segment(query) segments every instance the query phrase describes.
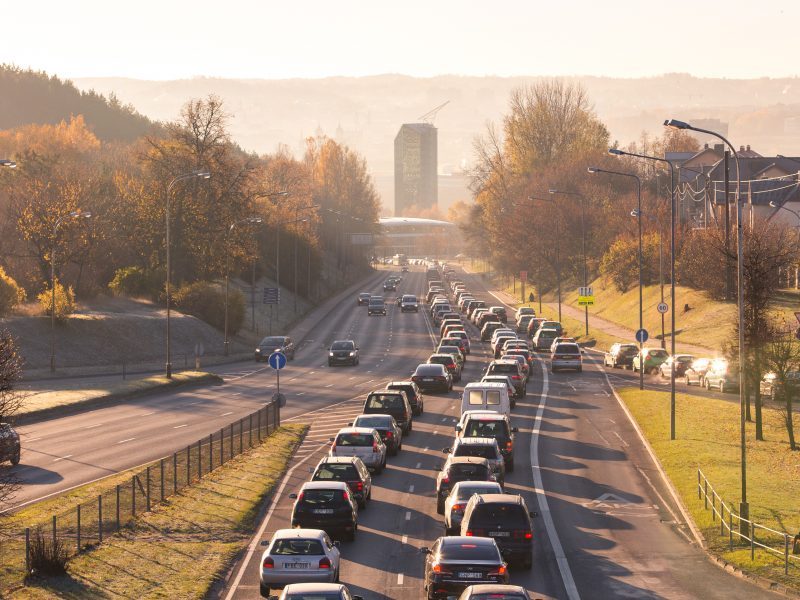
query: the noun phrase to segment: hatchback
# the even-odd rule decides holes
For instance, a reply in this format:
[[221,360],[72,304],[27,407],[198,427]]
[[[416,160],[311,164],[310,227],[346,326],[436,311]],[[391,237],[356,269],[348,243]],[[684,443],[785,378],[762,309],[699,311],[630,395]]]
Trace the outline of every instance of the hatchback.
[[501,486],[504,484],[505,468],[504,459],[496,439],[489,437],[457,437],[452,447],[443,448],[443,452],[450,454],[455,457],[474,457],[485,458],[488,462],[492,473],[495,479]]
[[633,372],[637,372],[641,369],[644,373],[658,373],[658,370],[662,363],[666,361],[669,355],[663,348],[643,348],[640,353],[634,356],[632,363]]
[[514,395],[518,398],[523,398],[526,394],[527,379],[521,369],[520,365],[515,358],[514,360],[494,360],[488,366],[485,373],[486,376],[495,375],[504,375],[510,378],[514,389]]
[[466,587],[475,583],[507,583],[509,579],[507,564],[503,560],[497,544],[494,539],[483,537],[450,536],[438,538],[431,548],[423,547],[420,552],[427,555],[424,573],[424,586],[427,600],[442,600],[461,593]]
[[445,502],[444,513],[444,517],[445,535],[458,535],[460,531],[460,525],[467,502],[474,494],[499,493],[504,493],[499,483],[495,482],[487,482],[461,481],[456,483],[453,487]]
[[362,427],[374,429],[378,432],[382,440],[386,446],[389,454],[395,456],[402,448],[402,430],[391,415],[373,414],[359,415],[350,425],[354,427]]
[[368,468],[372,468],[379,475],[385,467],[386,463],[387,449],[378,432],[374,428],[360,427],[347,427],[340,430],[335,437],[330,438],[331,443],[330,456],[356,456],[361,459]]
[[437,514],[444,514],[444,503],[453,485],[459,481],[496,481],[493,475],[487,459],[475,457],[455,457],[450,455],[437,476],[436,490],[437,494]]
[[286,356],[287,360],[293,360],[295,355],[295,346],[291,337],[285,336],[267,336],[260,341],[256,349],[254,354],[256,362],[267,361],[270,355],[274,352],[280,351]]
[[347,365],[356,366],[360,363],[359,356],[359,349],[353,340],[337,340],[331,344],[328,355],[328,366],[331,367],[335,365]]
[[497,543],[504,558],[509,562],[515,561],[527,570],[532,566],[533,544],[533,535],[531,519],[534,514],[529,511],[525,502],[521,495],[511,494],[485,494],[471,497],[467,504],[461,524],[461,536],[485,536],[494,539]]
[[279,529],[273,535],[271,540],[261,542],[266,547],[261,558],[260,586],[261,596],[268,596],[271,588],[280,588],[292,583],[325,582],[335,582],[339,580],[340,561],[339,542],[333,542],[325,531],[318,529]]
[[554,329],[544,328],[540,328],[536,333],[532,339],[532,346],[537,350],[549,350],[554,339],[560,335],[558,331]]
[[461,365],[457,361],[452,354],[440,353],[434,353],[428,357],[427,362],[431,364],[439,364],[445,366],[450,374],[454,382],[457,382],[461,380]]
[[371,498],[372,477],[361,459],[355,456],[346,456],[342,457],[324,456],[317,465],[310,481],[342,481],[347,483],[360,508],[366,508],[368,502]]
[[575,343],[558,343],[552,351],[550,362],[551,362],[551,371],[554,373],[561,370],[574,370],[578,372],[582,372],[582,357],[580,347]]
[[659,370],[661,377],[667,378],[671,378],[672,365],[674,361],[675,366],[675,376],[679,377],[684,375],[686,370],[696,358],[694,356],[686,354],[678,354],[670,357],[660,365]]
[[357,305],[359,306],[364,305],[368,305],[371,294],[368,292],[363,292],[358,294],[357,299]]
[[628,367],[632,365],[633,358],[638,354],[638,346],[635,344],[614,343],[604,355],[604,366],[609,366],[613,368]]
[[358,509],[347,483],[335,481],[316,481],[304,483],[298,494],[289,494],[290,498],[295,499],[291,516],[291,527],[322,529],[335,539],[336,534],[343,534],[350,542],[354,539],[357,532],[358,518]]

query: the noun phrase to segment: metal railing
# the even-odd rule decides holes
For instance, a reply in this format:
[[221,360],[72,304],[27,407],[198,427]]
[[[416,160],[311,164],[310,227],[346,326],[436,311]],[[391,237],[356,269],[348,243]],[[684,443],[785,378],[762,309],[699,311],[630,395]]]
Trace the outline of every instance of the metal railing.
[[49,543],[65,545],[69,558],[90,549],[129,524],[137,515],[151,510],[171,496],[200,481],[204,476],[262,441],[280,426],[280,410],[278,402],[272,401],[257,411],[229,424],[174,453],[152,462],[131,476],[128,481],[109,489],[95,499],[83,503],[23,529],[0,522],[0,576],[0,597],[4,587],[2,583],[4,579],[21,581],[25,575],[32,574],[31,549],[32,535],[44,536]]
[[790,544],[794,537],[785,532],[778,531],[742,517],[732,510],[732,504],[726,504],[700,469],[697,469],[697,479],[698,499],[703,501],[705,510],[709,510],[709,502],[713,522],[719,521],[720,526],[719,533],[720,537],[727,537],[730,551],[734,550],[734,537],[741,548],[749,546],[751,562],[755,557],[755,550],[758,548],[782,558],[784,565],[784,573],[788,574],[789,565],[798,566],[792,561],[800,561],[800,556],[790,552]]

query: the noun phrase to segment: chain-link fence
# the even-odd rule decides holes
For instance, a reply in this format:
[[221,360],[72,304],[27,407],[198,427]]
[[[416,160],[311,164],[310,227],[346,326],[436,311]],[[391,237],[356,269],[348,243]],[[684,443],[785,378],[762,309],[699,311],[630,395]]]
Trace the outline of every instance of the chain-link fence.
[[0,529],[0,595],[8,587],[20,583],[33,569],[31,547],[38,541],[48,545],[63,547],[69,557],[102,542],[104,538],[117,532],[139,514],[148,511],[166,499],[198,481],[206,474],[259,443],[280,426],[280,408],[278,402],[273,401],[255,412],[234,422],[170,455],[157,460],[131,476],[130,480],[106,491],[95,499],[80,504],[68,511],[53,516],[45,522],[31,523],[27,528],[7,527]]

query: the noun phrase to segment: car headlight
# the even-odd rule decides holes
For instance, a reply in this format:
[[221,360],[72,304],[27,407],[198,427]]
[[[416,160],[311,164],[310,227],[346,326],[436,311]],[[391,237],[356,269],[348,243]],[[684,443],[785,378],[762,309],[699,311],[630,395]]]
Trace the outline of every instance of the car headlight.
[[355,352],[353,351],[348,354],[352,357],[355,356]]
[[261,349],[260,348],[256,348],[255,352],[260,354],[261,353]]
[[329,352],[329,356],[332,357],[334,356],[334,353],[333,352]]

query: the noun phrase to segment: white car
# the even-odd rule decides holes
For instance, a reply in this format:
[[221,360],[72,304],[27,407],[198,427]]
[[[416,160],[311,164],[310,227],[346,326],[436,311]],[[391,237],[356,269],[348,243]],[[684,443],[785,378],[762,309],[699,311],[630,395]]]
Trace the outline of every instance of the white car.
[[565,369],[570,370],[582,371],[582,359],[581,350],[577,343],[565,343],[563,342],[556,345],[552,352],[550,361],[551,365],[551,371],[554,372]]
[[364,600],[360,595],[351,594],[345,585],[338,583],[301,583],[299,584],[291,584],[285,587],[279,596],[275,595],[269,596],[269,600],[296,600],[300,599],[329,600]]
[[555,350],[556,346],[560,343],[577,343],[575,338],[569,337],[558,337],[553,340],[550,349],[551,354]]
[[262,541],[261,545],[266,547],[261,560],[260,585],[261,596],[268,597],[270,589],[283,587],[287,584],[313,582],[335,582],[339,580],[340,559],[339,542],[333,542],[325,531],[318,529],[278,529],[270,540]]
[[387,448],[382,440],[378,431],[372,428],[360,427],[347,427],[340,430],[335,437],[329,439],[332,443],[329,455],[334,456],[358,456],[368,468],[373,469],[376,474],[380,474],[386,466]]

